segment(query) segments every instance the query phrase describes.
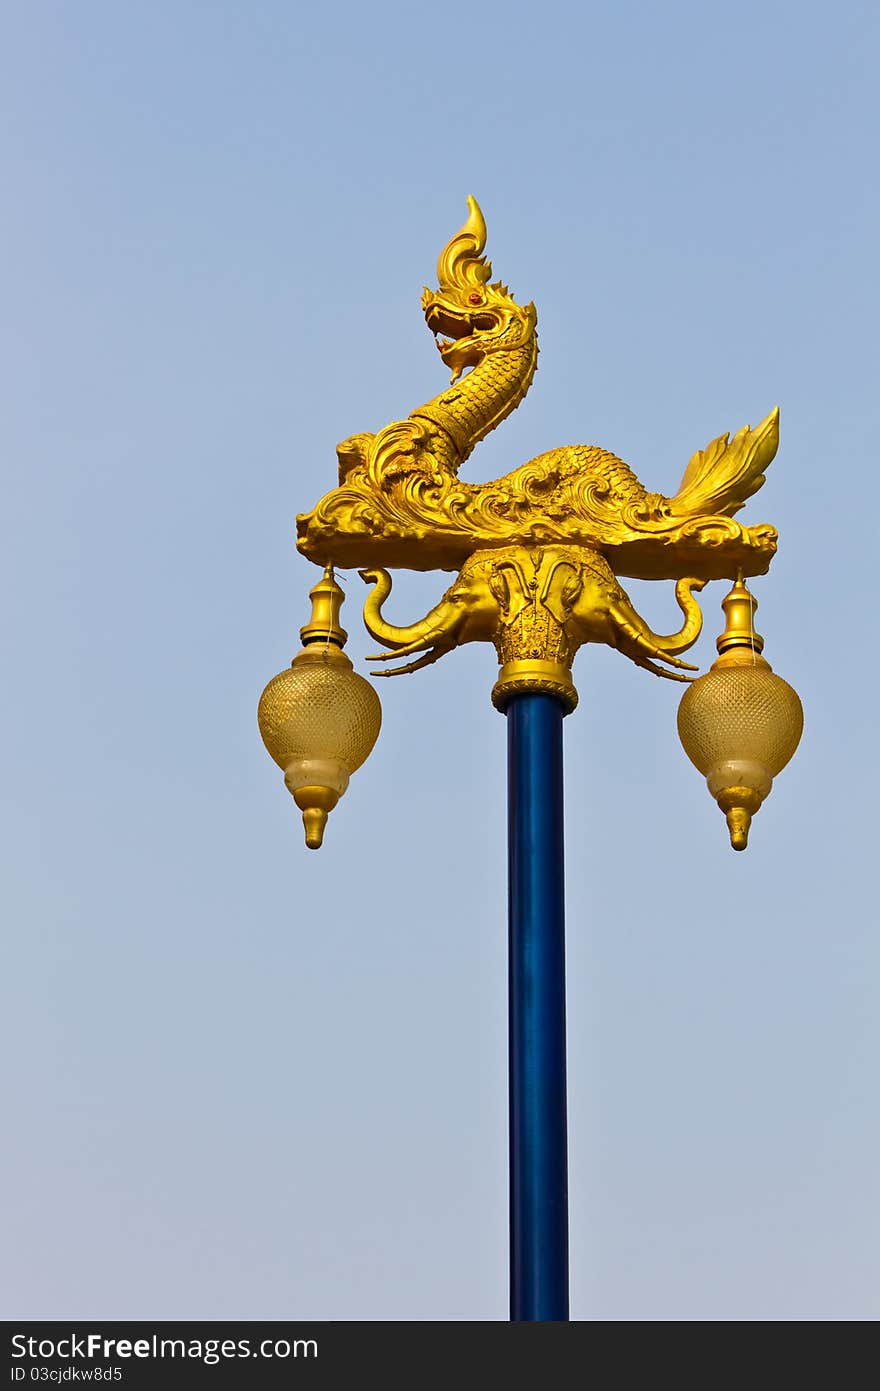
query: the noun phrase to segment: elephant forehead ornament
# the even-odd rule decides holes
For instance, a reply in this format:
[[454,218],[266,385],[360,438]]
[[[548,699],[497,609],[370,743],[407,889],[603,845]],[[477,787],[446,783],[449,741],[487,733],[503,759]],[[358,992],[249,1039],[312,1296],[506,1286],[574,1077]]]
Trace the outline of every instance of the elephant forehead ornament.
[[[777,531],[769,526],[742,527],[732,517],[761,485],[778,445],[778,410],[772,411],[756,428],[721,436],[694,454],[674,497],[648,492],[625,462],[597,446],[573,445],[548,451],[493,482],[471,485],[457,475],[475,445],[516,409],[531,385],[538,358],[535,306],[519,306],[506,286],[495,280],[485,254],[486,227],[479,205],[469,197],[467,221],[439,255],[437,291],[425,289],[421,307],[452,379],[446,390],[378,432],[356,434],[338,445],[339,485],[297,520],[298,549],[316,563],[358,568],[371,589],[365,604],[366,628],[388,651],[370,660],[414,659],[377,675],[400,675],[428,665],[458,645],[474,641],[494,642],[501,668],[492,699],[501,710],[517,691],[545,691],[558,697],[570,711],[578,701],[570,670],[576,650],[585,643],[606,643],[654,674],[685,682],[693,669],[679,658],[698,638],[702,619],[693,593],[709,580],[765,574],[776,550]],[[387,568],[456,570],[458,576],[431,613],[410,627],[392,626],[381,613],[392,584]],[[672,636],[654,634],[636,610],[616,577],[674,580],[684,625]]]

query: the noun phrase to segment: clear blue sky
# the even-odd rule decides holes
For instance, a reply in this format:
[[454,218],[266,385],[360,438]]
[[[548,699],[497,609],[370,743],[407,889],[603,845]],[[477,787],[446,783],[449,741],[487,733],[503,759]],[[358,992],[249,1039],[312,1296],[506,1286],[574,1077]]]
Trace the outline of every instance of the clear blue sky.
[[[314,571],[293,550],[293,520],[334,482],[336,440],[405,415],[447,379],[420,316],[419,293],[473,191],[485,210],[495,271],[538,308],[542,366],[526,403],[469,461],[468,477],[489,478],[558,443],[595,442],[624,456],[651,489],[672,492],[694,448],[782,406],[781,451],[742,520],[778,524],[783,539],[770,576],[754,585],[769,659],[803,694],[806,735],[738,857],[674,730],[678,693],[604,648],[582,651],[575,669],[582,705],[566,724],[572,1315],[586,1319],[870,1319],[880,1314],[876,687],[878,9],[870,3],[635,3],[445,6],[18,0],[2,22],[4,627],[2,820],[6,1138],[0,1304],[6,1317],[505,1318],[506,1310],[505,728],[489,702],[494,654],[471,647],[412,677],[381,685],[385,726],[374,754],[331,819],[324,851],[306,853],[295,808],[258,740],[254,708],[263,683],[291,659]],[[393,615],[420,617],[448,581],[440,576],[398,577]],[[669,587],[631,586],[656,627],[675,623]],[[724,588],[711,585],[697,660],[710,663]],[[344,616],[356,660],[369,650],[354,576]]]

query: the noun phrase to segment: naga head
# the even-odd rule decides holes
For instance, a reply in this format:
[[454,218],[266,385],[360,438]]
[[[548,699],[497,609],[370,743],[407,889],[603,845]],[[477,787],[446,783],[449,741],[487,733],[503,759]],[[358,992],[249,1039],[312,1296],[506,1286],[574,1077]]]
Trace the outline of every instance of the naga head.
[[476,199],[468,196],[468,220],[441,252],[437,269],[439,289],[435,291],[424,288],[422,305],[428,327],[435,335],[438,349],[445,364],[451,369],[454,383],[467,368],[478,366],[490,352],[521,348],[534,332],[537,317],[534,305],[518,306],[508,288],[499,282],[490,283],[492,266],[483,254],[486,240],[486,224]]

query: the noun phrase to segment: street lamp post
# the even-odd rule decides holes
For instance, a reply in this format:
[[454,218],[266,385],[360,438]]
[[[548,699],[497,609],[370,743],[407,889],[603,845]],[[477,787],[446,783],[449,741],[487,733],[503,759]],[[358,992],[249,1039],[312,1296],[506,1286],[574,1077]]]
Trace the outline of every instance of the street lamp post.
[[566,1320],[569,1314],[567,1160],[563,782],[563,706],[555,696],[538,693],[514,695],[508,705],[509,926],[509,1102],[510,1316],[512,1320]]
[[[464,484],[457,472],[476,444],[515,409],[531,385],[537,362],[536,308],[518,305],[505,285],[492,281],[482,212],[471,197],[467,222],[439,255],[437,291],[424,290],[422,308],[453,380],[443,392],[377,433],[355,435],[338,445],[339,485],[298,521],[298,548],[325,569],[311,593],[313,615],[301,631],[304,649],[264,690],[259,709],[260,733],[302,812],[308,847],[319,848],[328,816],[376,742],[381,718],[378,697],[345,656],[334,567],[357,568],[370,588],[364,607],[365,628],[386,650],[370,661],[407,660],[373,674],[392,676],[414,672],[468,641],[493,642],[500,668],[491,699],[508,723],[509,935],[510,1309],[515,1321],[568,1319],[568,1281],[562,721],[579,699],[570,673],[577,650],[586,643],[606,643],[657,676],[688,683],[678,714],[681,740],[726,817],[733,849],[745,849],[751,821],[801,738],[802,712],[798,696],[766,663],[745,578],[766,573],[777,547],[771,526],[742,527],[732,516],[761,485],[778,443],[778,411],[695,452],[674,497],[648,492],[623,460],[593,445],[550,450],[491,483]],[[392,626],[382,615],[394,568],[456,571],[456,578],[430,613],[409,627]],[[703,618],[694,594],[712,579],[734,581],[723,603],[726,619],[713,669],[695,680],[681,656],[698,638]],[[669,636],[654,633],[633,606],[618,577],[673,580],[683,625]]]

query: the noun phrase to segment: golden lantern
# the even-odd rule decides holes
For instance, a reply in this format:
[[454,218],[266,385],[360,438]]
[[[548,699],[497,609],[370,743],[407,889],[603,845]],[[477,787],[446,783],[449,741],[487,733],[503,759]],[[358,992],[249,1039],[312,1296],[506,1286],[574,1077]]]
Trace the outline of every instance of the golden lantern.
[[327,818],[348,786],[350,775],[363,764],[374,747],[381,725],[381,703],[372,685],[353,670],[352,663],[342,650],[348,636],[339,624],[339,611],[345,596],[328,565],[320,581],[311,589],[312,612],[310,620],[300,631],[303,646],[289,668],[275,676],[264,689],[258,707],[259,732],[270,755],[284,772],[285,783],[302,813],[307,847],[320,848]]
[[792,687],[774,672],[762,654],[763,638],[754,631],[754,614],[758,603],[739,577],[722,603],[727,626],[716,642],[719,656],[708,672],[689,685],[678,710],[678,733],[687,756],[706,778],[709,790],[726,816],[732,848],[739,851],[746,848],[751,820],[771,790],[773,779],[787,764],[797,748],[803,728],[803,710],[798,696]]

